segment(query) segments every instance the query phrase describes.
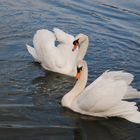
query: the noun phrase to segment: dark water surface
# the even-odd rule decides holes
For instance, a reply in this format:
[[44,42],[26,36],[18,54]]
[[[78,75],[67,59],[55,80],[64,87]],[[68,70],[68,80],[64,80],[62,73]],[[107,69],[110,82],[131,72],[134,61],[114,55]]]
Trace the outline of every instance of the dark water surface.
[[[58,27],[65,31],[74,35],[81,33],[87,34],[90,40],[90,44],[86,58],[89,68],[89,83],[107,69],[118,70],[125,70],[135,75],[133,86],[140,90],[140,0],[83,0],[79,1],[73,0],[15,0],[0,0],[0,140],[81,140],[140,140],[140,125],[133,124],[125,120],[117,118],[105,119],[94,119],[74,113],[61,107],[60,102],[62,96],[70,90],[75,83],[75,79],[67,76],[43,70],[39,64],[34,63],[32,58],[27,51],[25,45],[27,43],[32,44],[32,38],[37,29],[45,28],[52,30],[53,27]],[[138,106],[140,106],[140,100],[137,100]]]

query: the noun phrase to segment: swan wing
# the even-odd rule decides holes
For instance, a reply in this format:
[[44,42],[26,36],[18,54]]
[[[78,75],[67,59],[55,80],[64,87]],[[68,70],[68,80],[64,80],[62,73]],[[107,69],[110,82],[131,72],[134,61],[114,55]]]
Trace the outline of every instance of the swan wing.
[[41,62],[43,67],[53,71],[58,71],[58,68],[63,67],[65,63],[65,59],[62,56],[62,52],[59,48],[58,49],[55,45],[56,38],[53,32],[50,31],[46,29],[40,29],[42,30],[38,30],[34,36],[33,41],[33,42],[35,49],[37,55]]
[[107,71],[104,73],[96,80],[84,90],[81,94],[75,101],[74,107],[76,108],[72,109],[83,114],[91,115],[94,116],[105,117],[116,116],[127,119],[128,120],[135,123],[140,123],[140,112],[139,112],[135,102],[130,102],[122,100],[126,95],[129,97],[135,97],[139,95],[137,94],[140,94],[137,90],[133,88],[129,85],[132,81],[133,80],[133,76],[132,74],[121,71],[110,71],[112,72]]
[[128,86],[129,85],[130,85],[134,78],[133,74],[127,72],[121,71],[109,71],[109,73],[108,73],[110,77],[111,77],[115,80],[122,80],[126,82]]
[[111,77],[115,80],[122,80],[126,82],[128,89],[127,87],[127,91],[125,95],[124,94],[124,99],[139,98],[140,98],[140,92],[136,89],[134,88],[130,85],[134,79],[134,75],[130,73],[122,71],[111,71],[108,73],[110,77]]
[[67,44],[72,44],[72,43],[74,40],[74,36],[71,35],[58,28],[53,28],[54,33],[57,39],[57,41]]
[[104,73],[88,87],[84,90],[82,94],[78,97],[76,103],[80,109],[89,112],[103,112],[111,108],[119,103],[123,98],[123,97],[126,93],[127,89],[127,85],[125,81],[121,80],[116,80],[111,77],[108,71],[107,71]]
[[48,59],[45,57],[48,57],[49,51],[48,53],[48,48],[50,48],[54,46],[54,43],[56,39],[55,38],[54,34],[50,31],[46,29],[40,29],[42,30],[37,30],[37,31],[34,36],[33,39],[34,48],[37,56],[42,64],[44,61],[44,59]]
[[54,34],[52,34],[54,33],[46,29],[40,29],[42,30],[38,30],[35,34],[33,40],[33,42],[36,52],[39,53],[39,51],[42,56],[43,51],[46,51],[46,49],[55,47],[55,43],[56,39]]
[[120,80],[125,82],[127,85],[127,91],[124,96],[123,98],[125,99],[136,98],[140,98],[140,93],[137,89],[133,88],[130,84],[131,84],[134,78],[134,75],[130,73],[122,71],[110,71],[108,70],[99,77],[91,84],[84,90],[86,91],[91,89],[89,88],[92,88],[94,84],[95,84],[101,81],[104,76],[106,75],[107,77],[111,77],[113,80],[118,81]]

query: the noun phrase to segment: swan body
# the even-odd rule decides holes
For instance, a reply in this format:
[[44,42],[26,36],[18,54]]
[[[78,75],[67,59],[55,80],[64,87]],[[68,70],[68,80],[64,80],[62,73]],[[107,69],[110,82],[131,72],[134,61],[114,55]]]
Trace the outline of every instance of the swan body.
[[88,74],[87,65],[85,61],[80,61],[79,60],[78,65],[82,66],[82,69],[80,78],[76,83],[72,90],[65,95],[61,100],[62,106],[69,108],[74,111],[83,114],[92,116],[105,117],[110,117],[114,116],[124,118],[132,122],[136,123],[140,123],[140,112],[138,112],[138,109],[135,102],[129,102],[122,99],[135,98],[140,98],[140,92],[130,86],[130,82],[131,83],[133,79],[133,75],[129,73],[121,71],[106,71],[93,82],[88,86],[85,88],[87,81]]
[[[83,37],[87,37],[87,40],[85,40],[85,44],[83,46],[81,45],[81,48],[85,48],[81,51],[78,47],[75,51],[72,51],[73,43],[74,39],[75,39],[73,35],[68,34],[61,30],[57,28],[54,28],[52,32],[46,29],[44,29],[38,30],[34,36],[33,40],[34,48],[28,45],[28,44],[26,45],[27,47],[28,52],[32,55],[35,60],[36,61],[40,63],[44,69],[60,73],[65,74],[71,76],[75,76],[76,72],[76,65],[77,61],[81,58],[83,59],[86,53],[86,52],[88,45],[88,38],[86,35],[80,34],[80,38],[78,39],[82,41],[83,44]],[[56,46],[55,47],[55,42],[57,41],[60,43]]]

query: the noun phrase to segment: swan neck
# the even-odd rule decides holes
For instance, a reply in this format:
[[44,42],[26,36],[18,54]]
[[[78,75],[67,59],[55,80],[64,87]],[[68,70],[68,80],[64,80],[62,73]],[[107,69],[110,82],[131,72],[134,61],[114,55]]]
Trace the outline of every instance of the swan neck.
[[84,64],[83,70],[82,70],[80,79],[76,82],[75,86],[73,87],[71,91],[70,91],[63,97],[61,102],[63,106],[68,107],[70,108],[73,102],[76,98],[84,89],[86,85],[87,81],[88,74],[88,70],[87,65],[85,61],[84,62],[83,60]]
[[79,42],[80,46],[78,56],[78,61],[81,60],[83,60],[84,57],[87,51],[87,50],[89,43],[88,37],[86,37],[84,41],[80,43]]

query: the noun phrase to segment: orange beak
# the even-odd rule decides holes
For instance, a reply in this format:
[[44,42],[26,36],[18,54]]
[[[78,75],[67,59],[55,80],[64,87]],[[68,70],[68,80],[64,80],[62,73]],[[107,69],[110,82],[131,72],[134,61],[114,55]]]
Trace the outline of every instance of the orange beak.
[[80,78],[80,74],[81,76],[80,72],[77,72],[76,76],[76,80],[79,80]]
[[76,43],[73,47],[72,51],[75,51],[78,46],[78,43]]

